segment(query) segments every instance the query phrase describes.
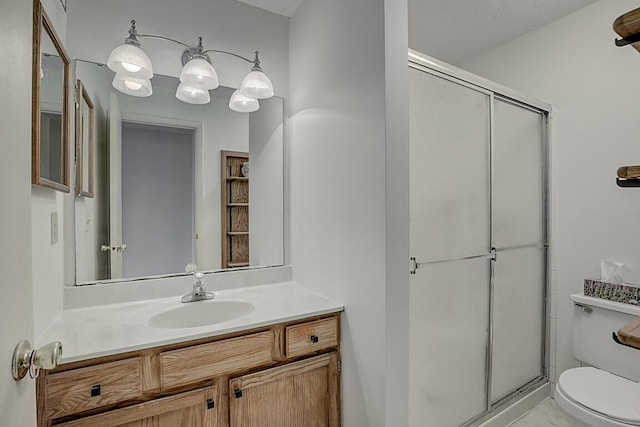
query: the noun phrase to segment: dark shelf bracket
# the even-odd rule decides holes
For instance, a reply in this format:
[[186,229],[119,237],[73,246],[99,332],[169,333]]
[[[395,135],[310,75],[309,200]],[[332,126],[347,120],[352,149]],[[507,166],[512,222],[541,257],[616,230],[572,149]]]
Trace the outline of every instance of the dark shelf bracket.
[[620,187],[625,188],[629,188],[640,187],[640,179],[633,178],[627,179],[616,178],[616,184]]
[[620,345],[628,347],[636,350],[640,350],[640,348],[627,344],[621,341],[620,340],[616,332],[612,332],[612,337],[615,342]]
[[615,40],[615,45],[618,47],[622,47],[631,44],[640,42],[640,33],[623,38]]

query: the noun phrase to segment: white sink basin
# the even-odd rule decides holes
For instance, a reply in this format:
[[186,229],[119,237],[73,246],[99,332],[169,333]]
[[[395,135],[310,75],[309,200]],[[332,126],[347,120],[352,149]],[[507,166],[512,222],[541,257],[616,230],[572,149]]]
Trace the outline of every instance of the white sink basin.
[[152,317],[148,323],[151,327],[169,329],[200,327],[224,322],[238,318],[248,314],[254,310],[254,306],[249,303],[238,301],[225,301],[209,300],[199,302],[185,303],[178,307],[164,311]]

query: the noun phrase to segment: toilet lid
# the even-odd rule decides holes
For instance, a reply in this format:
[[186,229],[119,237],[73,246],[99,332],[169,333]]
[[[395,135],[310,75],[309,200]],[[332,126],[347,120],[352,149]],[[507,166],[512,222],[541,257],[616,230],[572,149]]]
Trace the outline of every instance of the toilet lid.
[[632,381],[592,367],[570,369],[562,373],[558,381],[558,385],[566,396],[587,408],[616,420],[636,424],[640,423],[640,384]]

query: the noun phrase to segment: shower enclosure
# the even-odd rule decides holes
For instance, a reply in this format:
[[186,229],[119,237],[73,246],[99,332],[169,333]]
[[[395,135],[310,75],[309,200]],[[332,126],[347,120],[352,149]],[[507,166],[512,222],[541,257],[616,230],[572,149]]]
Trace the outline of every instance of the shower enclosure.
[[546,208],[547,143],[549,106],[526,99],[505,88],[414,52],[409,56],[410,103],[410,218],[411,242],[410,325],[410,426],[454,427],[475,425],[515,399],[547,381],[546,372],[547,217]]

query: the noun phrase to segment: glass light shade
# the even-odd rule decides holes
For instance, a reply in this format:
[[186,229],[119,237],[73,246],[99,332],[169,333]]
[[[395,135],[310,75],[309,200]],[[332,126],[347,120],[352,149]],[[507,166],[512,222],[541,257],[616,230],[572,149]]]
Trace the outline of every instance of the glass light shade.
[[219,80],[216,72],[212,65],[204,59],[200,58],[194,58],[185,64],[181,72],[180,79],[181,82],[191,87],[200,89],[209,90],[216,89],[219,85]]
[[180,83],[177,89],[176,94],[176,98],[183,102],[191,104],[206,104],[210,102],[210,96],[208,90],[198,88],[189,86],[184,83]]
[[254,98],[248,97],[242,94],[240,90],[236,90],[230,98],[229,104],[229,108],[234,111],[245,113],[248,113],[256,111],[259,109],[259,104],[258,100]]
[[142,49],[134,45],[128,44],[124,44],[115,48],[110,55],[107,64],[110,69],[118,74],[126,75],[141,79],[149,79],[153,77],[153,69],[150,59]]
[[272,83],[268,77],[261,71],[252,71],[244,77],[240,87],[241,94],[251,98],[260,99],[270,98],[274,95],[274,91]]
[[133,77],[117,73],[112,82],[113,87],[119,91],[128,95],[139,97],[147,97],[153,94],[152,86],[150,80]]

